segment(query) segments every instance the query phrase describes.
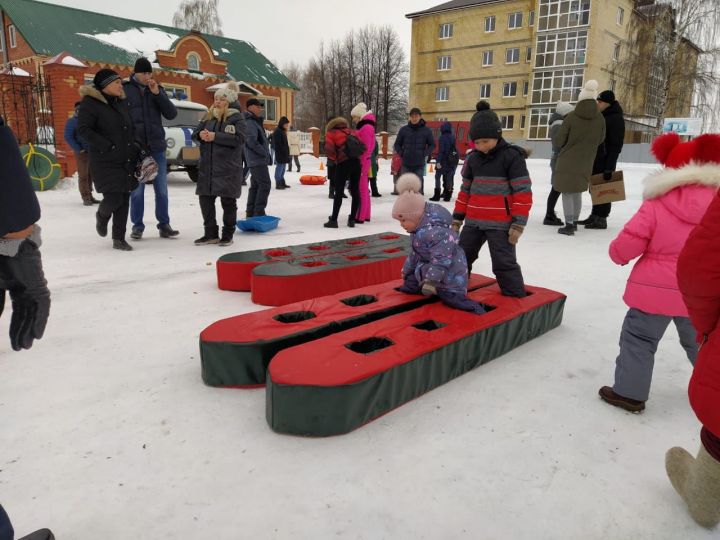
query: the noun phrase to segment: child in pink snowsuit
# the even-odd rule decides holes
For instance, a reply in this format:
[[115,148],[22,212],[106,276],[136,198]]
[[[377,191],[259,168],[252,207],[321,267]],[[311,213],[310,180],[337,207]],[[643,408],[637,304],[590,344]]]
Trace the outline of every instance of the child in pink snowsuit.
[[369,187],[369,176],[371,164],[371,157],[376,143],[375,136],[375,130],[376,118],[372,111],[368,111],[365,103],[359,103],[351,110],[351,115],[353,120],[356,124],[355,128],[357,136],[364,144],[366,149],[360,158],[361,164],[361,174],[359,183],[360,205],[357,213],[355,217],[355,223],[361,224],[371,219],[371,201]]

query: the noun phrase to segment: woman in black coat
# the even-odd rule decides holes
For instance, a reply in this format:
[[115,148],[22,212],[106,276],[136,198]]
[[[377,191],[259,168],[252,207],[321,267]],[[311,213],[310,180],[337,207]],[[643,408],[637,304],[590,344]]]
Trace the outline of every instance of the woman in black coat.
[[[230,82],[227,86],[216,91],[213,105],[193,133],[192,139],[200,143],[200,153],[199,172],[196,193],[199,197],[204,223],[204,235],[195,241],[195,245],[219,244],[224,247],[232,244],[237,218],[237,200],[240,196],[243,177],[243,148],[246,130],[244,117],[239,110],[230,106],[237,101],[237,84]],[[216,219],[215,202],[219,196],[223,210],[223,221],[222,238],[218,238],[219,231]]]
[[275,160],[276,166],[274,175],[276,183],[276,189],[285,189],[290,187],[285,181],[284,176],[287,164],[291,162],[290,150],[287,136],[287,132],[289,125],[289,121],[287,117],[283,116],[279,120],[277,128],[273,132],[272,137],[275,154]]
[[114,70],[102,69],[95,76],[92,85],[87,85],[80,88],[80,93],[83,98],[79,106],[78,119],[78,130],[80,135],[89,145],[89,152],[91,175],[97,191],[104,195],[96,216],[96,230],[100,236],[106,237],[109,220],[113,218],[112,232],[113,248],[126,251],[133,249],[125,240],[125,236],[129,207],[130,192],[139,184],[134,175],[137,163],[138,153],[133,134],[133,125],[123,90],[121,78]]

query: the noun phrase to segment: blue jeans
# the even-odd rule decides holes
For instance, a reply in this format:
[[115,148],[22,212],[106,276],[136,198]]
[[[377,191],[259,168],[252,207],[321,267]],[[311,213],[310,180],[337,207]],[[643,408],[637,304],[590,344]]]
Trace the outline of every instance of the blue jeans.
[[[158,165],[158,173],[152,184],[155,195],[155,215],[159,225],[169,225],[170,221],[169,215],[168,204],[167,163],[164,150],[150,153]],[[146,228],[143,222],[144,210],[144,196],[145,184],[141,184],[131,193],[130,202],[131,206],[130,211],[131,221],[133,225],[133,229],[142,231]]]
[[287,167],[287,163],[276,163],[274,174],[274,178],[277,185],[285,185],[284,175]]
[[419,178],[421,182],[421,193],[424,194],[424,177],[426,168],[425,164],[415,167],[409,167],[403,164],[400,172],[402,174],[408,173],[412,173],[416,174]]

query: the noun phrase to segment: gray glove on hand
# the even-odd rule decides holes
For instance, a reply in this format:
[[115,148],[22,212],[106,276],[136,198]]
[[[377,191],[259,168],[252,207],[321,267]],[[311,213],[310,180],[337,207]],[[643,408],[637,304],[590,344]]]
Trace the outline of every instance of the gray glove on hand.
[[432,296],[437,294],[437,290],[435,284],[431,282],[423,282],[421,290],[421,293],[425,296]]
[[9,291],[13,311],[10,324],[10,339],[13,350],[29,349],[32,345],[34,340],[42,337],[48,320],[50,304],[50,294],[44,276],[39,248],[32,240],[26,239],[21,244],[17,254],[13,257],[5,256],[0,256],[0,315],[3,311],[5,300],[5,292]]
[[451,226],[451,227],[455,232],[459,233],[462,225],[462,221],[458,220],[453,220]]

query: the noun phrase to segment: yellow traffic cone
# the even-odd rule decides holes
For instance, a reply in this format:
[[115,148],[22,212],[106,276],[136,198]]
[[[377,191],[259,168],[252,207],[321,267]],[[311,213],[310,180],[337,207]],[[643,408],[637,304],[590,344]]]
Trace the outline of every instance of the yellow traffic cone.
[[320,170],[323,171],[325,169],[324,164],[321,160],[320,165]]
[[433,173],[434,171],[433,165],[431,162],[429,165],[429,173]]

